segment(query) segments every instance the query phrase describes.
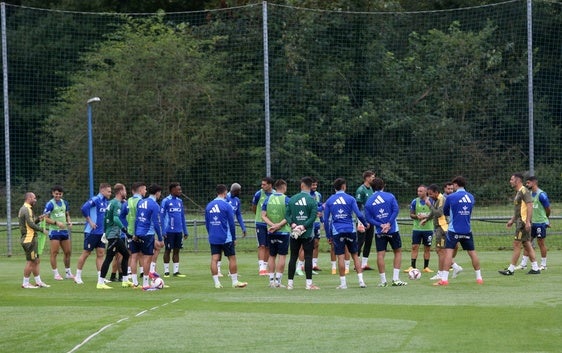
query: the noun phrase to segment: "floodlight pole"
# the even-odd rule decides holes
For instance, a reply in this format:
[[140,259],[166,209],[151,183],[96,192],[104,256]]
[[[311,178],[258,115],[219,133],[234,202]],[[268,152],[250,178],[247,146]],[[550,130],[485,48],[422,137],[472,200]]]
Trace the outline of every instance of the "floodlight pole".
[[528,143],[529,151],[529,176],[535,176],[534,163],[534,105],[533,82],[533,58],[532,23],[533,19],[532,12],[532,0],[527,0],[527,50],[528,96],[528,119],[529,139]]
[[92,108],[91,103],[100,101],[100,97],[92,97],[87,102],[87,107],[88,129],[88,151],[89,173],[89,196],[91,199],[94,195],[94,184],[93,161],[93,143],[92,112]]

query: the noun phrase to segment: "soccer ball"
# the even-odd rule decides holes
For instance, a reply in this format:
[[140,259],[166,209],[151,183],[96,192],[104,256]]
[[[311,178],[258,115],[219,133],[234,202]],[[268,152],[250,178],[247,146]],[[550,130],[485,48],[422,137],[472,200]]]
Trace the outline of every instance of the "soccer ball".
[[164,282],[162,278],[158,277],[156,278],[154,278],[151,282],[151,288],[158,289],[163,289],[164,287]]
[[408,275],[409,279],[413,280],[417,280],[421,278],[421,272],[417,269],[414,268],[408,272]]

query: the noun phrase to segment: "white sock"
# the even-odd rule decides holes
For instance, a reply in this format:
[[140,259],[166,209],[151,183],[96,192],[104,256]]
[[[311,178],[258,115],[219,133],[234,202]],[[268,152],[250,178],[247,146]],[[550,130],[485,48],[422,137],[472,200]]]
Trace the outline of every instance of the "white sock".
[[104,278],[103,278],[100,276],[98,276],[98,284],[104,284]]
[[309,287],[312,285],[312,279],[306,279],[306,286]]
[[217,261],[217,266],[218,272],[220,275],[221,271],[221,261]]
[[477,280],[482,279],[481,270],[475,270],[476,278]]
[[399,281],[400,279],[399,280],[400,269],[398,269],[394,268],[393,271],[393,281]]
[[179,271],[179,263],[173,263],[173,265],[174,273],[178,273]]
[[55,276],[60,276],[59,271],[58,273],[58,268],[52,270],[54,276],[57,277]]
[[35,281],[36,284],[41,283],[42,283],[42,281],[40,275],[34,277]]
[[275,275],[276,281],[279,283],[281,283],[282,279],[283,273],[276,272]]
[[344,276],[340,276],[340,285],[343,287],[347,286],[346,281],[346,277]]
[[149,286],[149,276],[147,274],[143,274],[143,287],[145,287]]
[[546,266],[547,262],[547,258],[546,257],[542,257],[541,260],[541,266],[547,267]]
[[30,283],[30,278],[28,277],[23,277],[23,283],[22,283],[24,286]]
[[454,270],[458,270],[460,267],[455,261],[452,265],[452,266]]
[[368,264],[368,257],[362,257],[362,267],[366,267]]
[[128,282],[129,280],[129,276],[127,275],[123,275],[122,281],[124,282]]
[[529,257],[527,256],[523,256],[521,261],[520,266],[527,266],[528,260],[529,262]]
[[163,264],[164,272],[164,273],[168,273],[170,272],[169,270],[170,266],[169,263],[165,263]]
[[65,268],[65,272],[67,276],[72,276],[71,268]]
[[313,263],[313,267],[317,267],[318,263],[318,258],[313,258],[313,262],[311,263]]
[[150,272],[156,272],[156,264],[155,262],[151,262],[150,267]]
[[212,277],[215,285],[219,285],[220,283],[218,275],[213,275]]
[[379,273],[381,283],[385,283],[387,282],[386,278],[386,274],[384,273]]
[[138,286],[138,279],[137,274],[131,274],[132,281],[135,286]]
[[350,260],[344,260],[345,268],[347,270],[349,270],[350,266]]
[[363,273],[358,273],[357,275],[359,283],[360,283],[364,281],[363,278]]
[[304,261],[302,261],[298,260],[297,265],[297,269],[301,269],[302,270],[304,266]]
[[537,261],[535,261],[531,263],[532,270],[537,270],[539,269]]
[[335,270],[337,268],[336,263],[336,261],[331,261],[331,266],[332,270]]
[[232,282],[233,285],[237,283],[238,281],[237,277],[237,273],[233,274],[231,274],[231,278]]
[[81,276],[82,270],[78,269],[76,271],[76,279],[81,279]]

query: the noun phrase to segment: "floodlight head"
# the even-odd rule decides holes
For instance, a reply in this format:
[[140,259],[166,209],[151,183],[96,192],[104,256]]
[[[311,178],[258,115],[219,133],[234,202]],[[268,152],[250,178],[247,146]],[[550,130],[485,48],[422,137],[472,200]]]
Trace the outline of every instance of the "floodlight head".
[[98,102],[102,100],[98,97],[94,97],[90,98],[87,102],[87,104],[89,104],[93,102]]

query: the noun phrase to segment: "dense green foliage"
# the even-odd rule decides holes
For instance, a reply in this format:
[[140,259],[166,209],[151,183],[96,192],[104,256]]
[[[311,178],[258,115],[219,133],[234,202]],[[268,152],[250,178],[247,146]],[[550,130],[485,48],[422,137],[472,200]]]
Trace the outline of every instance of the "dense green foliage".
[[[269,1],[269,70],[271,105],[272,175],[294,181],[306,173],[319,177],[324,194],[334,177],[345,176],[352,185],[359,184],[362,170],[375,168],[402,202],[410,200],[418,183],[442,182],[459,173],[469,177],[470,188],[481,202],[504,203],[511,194],[507,182],[510,172],[528,170],[526,19],[525,0],[491,7],[439,12],[430,11],[480,5],[493,2],[463,1],[412,2],[408,1],[302,1]],[[248,196],[265,173],[262,2],[232,1],[168,2],[80,2],[52,1],[54,9],[101,12],[175,11],[254,4],[240,8],[177,14],[162,12],[153,16],[111,15],[27,11],[9,7],[10,72],[11,112],[15,141],[41,142],[21,144],[13,163],[17,194],[29,187],[44,195],[52,183],[64,184],[75,207],[86,197],[87,161],[85,103],[91,96],[100,96],[103,102],[94,105],[94,143],[96,182],[132,182],[139,179],[164,184],[177,179],[200,204],[211,198],[214,183],[241,182]],[[553,198],[562,195],[560,184],[560,90],[556,90],[556,46],[540,37],[536,40],[535,65],[538,79],[535,110],[536,142],[535,168],[543,186]],[[536,33],[557,31],[561,22],[557,5],[537,1]],[[39,6],[34,2],[19,2],[28,6]],[[288,193],[296,191],[293,182]],[[334,11],[304,10],[318,8]]]

